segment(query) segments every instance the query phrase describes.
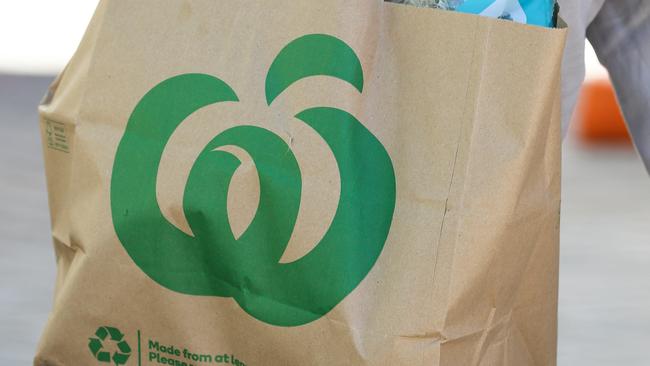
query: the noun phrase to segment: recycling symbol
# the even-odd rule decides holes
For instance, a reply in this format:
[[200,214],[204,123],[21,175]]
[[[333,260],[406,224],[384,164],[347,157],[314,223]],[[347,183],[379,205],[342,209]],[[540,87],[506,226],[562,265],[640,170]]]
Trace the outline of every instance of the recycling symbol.
[[[131,353],[131,348],[124,338],[124,334],[116,328],[104,326],[98,328],[94,337],[89,338],[89,343],[88,345],[91,352],[98,361],[106,363],[111,363],[111,360],[116,366],[125,365],[129,358]],[[106,346],[112,342],[115,346],[115,350],[112,355]]]

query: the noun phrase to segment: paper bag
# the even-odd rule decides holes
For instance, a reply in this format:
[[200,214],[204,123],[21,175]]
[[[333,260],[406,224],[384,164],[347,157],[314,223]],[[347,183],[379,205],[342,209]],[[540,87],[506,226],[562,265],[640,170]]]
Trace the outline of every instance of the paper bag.
[[58,274],[54,306],[35,357],[35,366],[111,365],[487,365],[555,365],[560,186],[559,75],[565,32],[468,15],[373,1],[102,0],[77,53],[43,99],[40,112]]

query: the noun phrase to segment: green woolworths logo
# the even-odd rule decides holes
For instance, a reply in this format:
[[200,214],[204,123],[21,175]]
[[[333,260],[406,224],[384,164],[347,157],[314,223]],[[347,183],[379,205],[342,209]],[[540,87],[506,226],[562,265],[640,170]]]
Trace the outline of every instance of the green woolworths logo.
[[[389,155],[377,138],[352,115],[342,110],[329,107],[316,107],[299,112],[296,117],[317,132],[330,147],[340,170],[341,191],[336,213],[329,229],[315,248],[305,256],[291,263],[279,263],[293,231],[300,203],[302,185],[300,168],[289,146],[278,136],[266,129],[248,125],[237,126],[220,133],[206,146],[195,161],[186,184],[183,200],[184,213],[194,235],[188,235],[166,220],[161,212],[156,199],[156,179],[163,150],[177,127],[190,115],[201,108],[217,103],[239,101],[234,91],[220,79],[206,74],[183,74],[163,81],[144,96],[133,111],[117,151],[112,175],[111,190],[112,217],[119,240],[135,263],[158,284],[177,292],[192,295],[231,297],[250,315],[264,322],[279,326],[299,326],[318,319],[335,307],[363,280],[380,255],[388,234],[395,206],[395,175]],[[281,50],[270,67],[266,79],[266,99],[268,107],[284,91],[298,80],[317,75],[330,76],[349,83],[362,93],[363,73],[361,63],[355,53],[347,44],[332,36],[313,34],[298,38]],[[217,149],[228,145],[241,147],[252,157],[259,176],[260,200],[251,225],[236,239],[229,224],[226,204],[229,184],[234,173],[241,163],[235,156]]]

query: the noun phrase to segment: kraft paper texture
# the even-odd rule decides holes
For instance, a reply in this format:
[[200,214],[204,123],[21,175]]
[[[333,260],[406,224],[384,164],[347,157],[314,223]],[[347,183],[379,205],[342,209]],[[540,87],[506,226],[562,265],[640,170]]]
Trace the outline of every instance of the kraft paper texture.
[[318,365],[549,366],[556,364],[560,164],[559,75],[565,32],[450,12],[372,1],[102,0],[78,50],[39,108],[58,272],[54,306],[35,357],[35,366],[116,365]]

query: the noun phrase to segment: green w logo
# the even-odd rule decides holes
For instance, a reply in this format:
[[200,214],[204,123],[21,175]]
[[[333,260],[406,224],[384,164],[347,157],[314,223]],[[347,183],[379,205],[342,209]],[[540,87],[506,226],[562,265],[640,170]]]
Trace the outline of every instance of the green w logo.
[[[158,205],[156,197],[156,179],[163,150],[175,130],[186,118],[199,109],[216,103],[239,101],[236,93],[220,79],[206,74],[183,74],[163,81],[144,96],[133,111],[116,154],[111,183],[111,201],[114,226],[121,243],[137,265],[158,284],[177,292],[193,295],[232,297],[250,315],[264,322],[279,326],[297,326],[319,319],[344,299],[364,278],[378,259],[389,232],[395,205],[395,175],[389,155],[378,139],[351,114],[337,108],[319,107],[302,110],[295,116],[320,135],[332,151],[339,169],[341,193],[334,219],[321,241],[306,255],[292,263],[279,263],[294,229],[300,203],[302,186],[301,171],[294,155],[285,141],[265,128],[243,125],[226,130],[212,139],[193,164],[184,192],[183,209],[193,235],[188,235],[166,220]],[[363,73],[361,63],[355,53],[347,44],[332,36],[313,34],[298,38],[281,50],[270,67],[266,79],[267,106],[296,81],[316,75],[330,76],[351,84],[361,93],[363,88]],[[233,145],[246,150],[254,162],[259,178],[260,199],[254,218],[243,234],[236,238],[228,221],[227,203],[228,189],[232,176],[241,163],[235,156],[218,148]]]

